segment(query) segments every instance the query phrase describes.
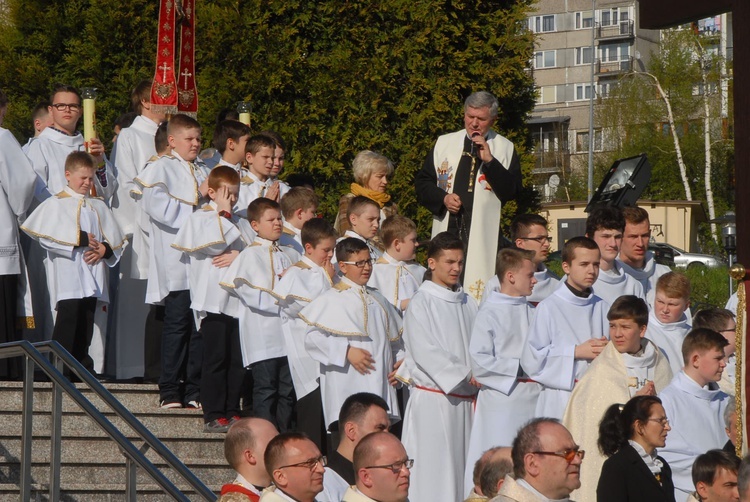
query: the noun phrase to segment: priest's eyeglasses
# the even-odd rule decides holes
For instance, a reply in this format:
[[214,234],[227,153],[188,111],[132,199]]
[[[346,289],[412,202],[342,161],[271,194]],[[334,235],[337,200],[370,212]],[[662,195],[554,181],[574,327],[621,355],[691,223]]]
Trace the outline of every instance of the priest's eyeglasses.
[[69,111],[75,112],[79,111],[81,109],[81,105],[79,104],[60,103],[56,103],[51,105],[53,107],[57,110],[60,111],[71,110]]
[[539,236],[537,237],[521,237],[518,239],[523,240],[529,240],[534,241],[542,245],[545,241],[550,244],[554,241],[552,236]]
[[350,261],[344,261],[338,262],[344,264],[353,265],[358,268],[361,269],[365,268],[367,266],[372,266],[374,260],[370,259],[366,259],[368,260],[362,260],[354,262]]
[[299,463],[282,466],[279,467],[279,469],[283,468],[296,467],[303,467],[307,468],[311,471],[315,469],[318,464],[319,464],[323,467],[327,466],[327,456],[320,456],[320,457],[309,459],[305,461]]
[[403,461],[393,463],[389,465],[369,466],[364,468],[370,469],[373,468],[389,469],[395,474],[399,474],[404,467],[408,470],[412,468],[414,464],[414,459],[408,459]]
[[580,449],[576,447],[553,452],[543,451],[535,451],[531,453],[542,455],[548,455],[560,457],[565,459],[568,464],[572,462],[576,456],[581,460],[583,460],[585,456],[585,451]]

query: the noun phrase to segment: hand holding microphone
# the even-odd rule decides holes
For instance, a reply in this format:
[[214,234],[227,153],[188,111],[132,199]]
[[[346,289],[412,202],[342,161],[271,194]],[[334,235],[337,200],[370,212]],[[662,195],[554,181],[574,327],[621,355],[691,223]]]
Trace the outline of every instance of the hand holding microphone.
[[491,162],[493,158],[490,152],[486,139],[479,131],[474,131],[471,135],[472,144],[471,155],[474,156],[476,151],[477,156],[484,162],[487,163]]

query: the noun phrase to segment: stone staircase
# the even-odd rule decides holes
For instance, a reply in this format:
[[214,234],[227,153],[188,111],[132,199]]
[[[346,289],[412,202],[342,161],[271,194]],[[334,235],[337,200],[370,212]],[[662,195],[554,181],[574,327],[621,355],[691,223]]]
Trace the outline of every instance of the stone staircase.
[[[158,406],[158,390],[157,385],[105,384],[109,391],[126,407],[200,479],[212,490],[218,493],[222,484],[231,481],[234,476],[223,455],[223,434],[207,434],[202,432],[203,424],[201,411],[183,409],[161,410]],[[114,441],[110,440],[93,420],[83,413],[73,400],[64,395],[63,405],[61,459],[61,501],[125,501],[125,459]],[[19,500],[20,488],[22,383],[0,381],[0,501]],[[32,458],[32,500],[48,501],[50,449],[51,409],[52,396],[50,383],[35,383]],[[171,500],[140,468],[137,477],[138,500],[149,501]],[[93,394],[78,383],[79,389],[139,448],[142,443],[127,426],[118,418]],[[202,500],[150,450],[146,455],[171,480],[193,500]]]

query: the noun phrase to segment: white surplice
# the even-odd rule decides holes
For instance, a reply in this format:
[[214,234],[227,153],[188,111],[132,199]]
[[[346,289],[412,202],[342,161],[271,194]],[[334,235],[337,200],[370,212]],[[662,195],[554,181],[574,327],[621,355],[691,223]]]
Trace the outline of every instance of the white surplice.
[[493,290],[479,309],[472,332],[469,346],[474,377],[483,385],[478,393],[464,477],[464,493],[468,493],[473,487],[473,469],[475,463],[488,448],[496,446],[510,446],[519,428],[534,416],[535,410],[541,387],[538,383],[531,382],[521,367],[521,356],[527,337],[534,309],[525,297],[512,297]]
[[[383,252],[372,240],[366,239],[352,230],[347,230],[344,235],[337,240],[337,244],[341,241],[346,238],[355,238],[364,242],[367,244],[370,254],[370,255],[374,262],[383,256]],[[334,256],[334,262],[335,260],[335,254]]]
[[257,362],[287,356],[286,346],[282,332],[281,311],[273,291],[284,271],[292,265],[292,260],[273,242],[257,237],[251,246],[246,247],[226,270],[220,284],[231,294],[239,298],[244,307],[240,312],[240,339],[244,365],[248,366]]
[[644,267],[639,269],[629,266],[618,259],[617,263],[622,269],[626,273],[630,275],[640,282],[646,295],[647,304],[652,308],[655,297],[656,283],[661,276],[671,271],[668,266],[656,263],[652,252],[647,251],[644,261]]
[[621,296],[626,295],[633,295],[646,300],[646,296],[642,284],[632,276],[628,274],[615,262],[613,268],[607,271],[600,269],[597,280],[592,287],[595,294],[611,305]]
[[664,323],[660,322],[652,311],[649,316],[647,331],[645,336],[656,344],[668,360],[673,374],[676,375],[680,372],[684,365],[682,350],[682,345],[685,337],[691,328],[690,321],[684,313],[679,321],[672,323]]
[[[401,318],[399,312],[378,292],[366,286],[360,286],[343,276],[340,282],[314,300],[299,313],[299,317],[309,325],[304,345],[310,356],[320,363],[321,379],[321,393],[326,427],[337,420],[341,407],[348,396],[358,392],[370,392],[383,398],[389,406],[389,415],[392,420],[399,420],[401,416],[396,397],[396,390],[388,383],[388,377],[396,361],[403,359],[403,343],[401,339]],[[348,362],[347,353],[350,347],[366,350],[373,356],[374,368],[368,374],[362,375]]]
[[368,286],[378,289],[383,296],[400,311],[402,301],[412,299],[422,282],[426,269],[415,262],[406,262],[394,259],[386,252],[374,263],[371,276],[368,282]]
[[709,388],[701,387],[681,370],[673,379],[669,386],[659,394],[671,427],[667,437],[665,447],[659,450],[660,454],[668,463],[671,468],[676,500],[685,500],[688,494],[694,490],[691,471],[695,458],[711,449],[721,449],[727,440],[723,416],[729,396],[720,390],[715,383],[708,384]]
[[288,359],[296,396],[298,400],[313,391],[319,386],[320,370],[320,364],[310,356],[305,347],[305,342],[308,326],[299,316],[299,312],[313,300],[332,287],[333,282],[326,270],[313,262],[308,258],[303,256],[301,260],[288,269],[275,287],[273,292],[276,297],[281,308],[282,326],[286,344]]
[[301,230],[295,227],[286,221],[284,221],[282,235],[279,240],[279,244],[280,246],[294,249],[301,257],[305,252],[301,239]]
[[472,423],[473,401],[477,389],[468,383],[472,375],[469,341],[477,311],[477,303],[460,289],[454,291],[440,286],[431,281],[424,281],[411,301],[404,318],[404,338],[407,354],[398,374],[400,379],[407,380],[410,385],[410,398],[406,407],[402,437],[405,449],[420,457],[411,471],[410,501],[415,502],[433,502],[439,500],[464,500],[463,476]]
[[583,376],[589,366],[589,361],[575,358],[575,347],[593,338],[608,337],[609,324],[606,316],[610,306],[591,292],[586,298],[574,295],[566,284],[562,284],[554,293],[538,305],[529,331],[528,342],[524,348],[521,364],[531,378],[544,386],[542,390],[537,404],[536,415],[561,419],[575,382]]
[[171,291],[189,290],[189,261],[181,251],[172,247],[177,232],[184,225],[199,203],[200,195],[198,188],[208,175],[204,165],[185,161],[174,151],[171,155],[164,155],[148,165],[134,181],[138,187],[136,197],[145,213],[149,216],[150,222],[149,238],[149,273],[147,281],[146,303],[159,304]]
[[[544,264],[540,264],[534,276],[537,281],[534,287],[531,295],[527,297],[527,301],[535,305],[550,296],[561,284],[560,279],[549,271]],[[483,294],[480,305],[485,302],[491,291],[500,291],[500,283],[497,275],[493,275],[487,282]]]

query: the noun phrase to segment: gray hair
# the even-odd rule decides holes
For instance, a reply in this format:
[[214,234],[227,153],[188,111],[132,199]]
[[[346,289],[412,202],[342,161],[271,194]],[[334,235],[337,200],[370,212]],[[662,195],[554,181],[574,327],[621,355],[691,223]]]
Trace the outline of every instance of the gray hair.
[[498,458],[500,459],[490,460],[481,472],[480,479],[480,486],[482,490],[482,494],[487,497],[492,498],[497,495],[498,487],[498,483],[508,474],[512,473],[513,469],[513,465],[510,459],[504,458]]
[[389,178],[394,170],[394,165],[388,158],[378,153],[368,150],[363,150],[357,154],[353,162],[352,169],[355,182],[365,187],[371,176],[377,172],[385,172]]
[[734,396],[730,396],[727,401],[727,405],[724,411],[723,416],[724,422],[726,428],[730,428],[731,421],[731,415],[736,413],[736,400]]
[[488,107],[492,118],[497,117],[498,113],[498,100],[490,93],[486,91],[479,91],[473,93],[465,99],[464,110],[466,112],[468,108],[481,108]]
[[513,466],[514,478],[519,479],[524,478],[526,474],[524,461],[524,457],[529,453],[541,450],[540,429],[542,425],[551,424],[562,425],[558,419],[546,417],[537,417],[527,422],[518,432],[512,444],[512,450],[511,454]]

